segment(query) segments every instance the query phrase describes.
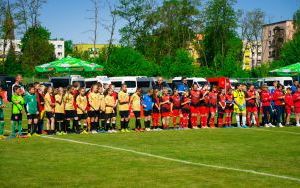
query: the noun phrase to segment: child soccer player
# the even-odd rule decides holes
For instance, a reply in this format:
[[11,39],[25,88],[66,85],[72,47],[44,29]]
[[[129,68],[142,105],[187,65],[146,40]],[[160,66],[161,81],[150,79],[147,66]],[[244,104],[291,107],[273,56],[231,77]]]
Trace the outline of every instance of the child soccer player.
[[210,93],[208,94],[209,98],[209,106],[210,118],[210,122],[209,124],[210,128],[215,128],[215,116],[217,111],[218,101],[217,103],[218,95],[218,91],[216,86],[213,86],[213,87]]
[[68,87],[63,99],[65,105],[65,109],[66,125],[67,128],[70,127],[70,122],[73,121],[72,124],[72,131],[76,133],[79,133],[79,129],[78,118],[75,106],[76,103],[73,91],[75,89],[71,86]]
[[[200,102],[201,93],[198,89],[198,85],[197,84],[193,84],[192,89],[190,93],[191,102],[190,107],[191,117],[190,119],[192,128],[194,129],[198,129],[198,128],[197,124],[198,120],[199,113],[202,121],[202,116],[205,114],[203,113],[200,114],[200,110],[202,110],[202,105],[201,107],[203,101]],[[204,126],[203,123],[202,126]]]
[[144,121],[145,129],[146,131],[150,131],[151,129],[150,130],[151,117],[154,103],[152,98],[153,92],[153,90],[151,89],[149,90],[148,90],[147,94],[144,94],[143,97],[142,101],[144,109]]
[[[242,128],[247,128],[246,123],[246,102],[245,93],[243,89],[244,88],[243,84],[239,84],[237,88],[234,92],[233,94],[234,98],[234,111],[236,115],[237,127],[239,128],[244,127]],[[241,115],[242,117],[242,122],[241,124],[240,117]]]
[[182,111],[182,121],[180,122],[181,124],[181,128],[186,129],[188,129],[189,118],[190,112],[190,107],[191,99],[189,97],[189,93],[190,92],[187,91],[183,92],[183,95],[181,104],[182,108],[181,107]]
[[161,128],[166,129],[170,128],[169,127],[169,123],[171,110],[172,108],[172,104],[170,100],[170,95],[169,97],[168,91],[165,87],[162,92],[162,97],[160,99],[160,104],[162,120],[163,127]]
[[34,86],[30,86],[29,88],[29,92],[26,94],[24,98],[25,102],[25,110],[27,114],[28,126],[28,132],[27,136],[35,135],[36,137],[37,133],[38,117],[39,111],[38,113],[38,108],[37,97],[35,93],[35,89]]
[[255,90],[254,85],[251,85],[246,93],[246,100],[247,118],[247,124],[250,128],[252,126],[251,119],[251,115],[253,115],[255,119],[256,125],[258,128],[259,126],[258,109],[257,102],[256,104],[257,99],[257,95]]
[[[83,127],[82,124],[86,124],[87,114],[87,103],[88,103],[86,95],[85,88],[81,88],[77,91],[79,91],[79,94],[76,99],[77,112],[78,118],[80,124],[79,127]],[[84,134],[88,134],[87,131],[87,127],[85,127],[83,131],[80,133]]]
[[230,88],[227,93],[226,96],[226,100],[225,115],[225,128],[230,127],[231,127],[232,119],[233,106],[234,102],[232,91],[232,89]]
[[[1,94],[0,97],[0,140],[5,139],[4,132],[4,124],[5,126],[4,119],[4,110],[3,110],[6,106],[4,104],[4,98]],[[3,91],[2,87],[0,85],[0,93],[4,92]]]
[[96,124],[100,126],[100,132],[104,132],[104,129],[106,125],[105,118],[106,118],[105,115],[105,98],[103,88],[101,83],[96,84],[98,85],[100,101],[99,100],[100,105],[99,112],[99,117],[98,117],[100,125],[98,124]]
[[285,101],[285,107],[286,117],[286,121],[285,121],[287,126],[291,125],[290,124],[290,119],[291,113],[294,108],[294,106],[292,92],[291,88],[287,88],[284,101]]
[[296,126],[299,127],[300,127],[300,121],[299,123],[300,119],[300,88],[298,85],[297,91],[294,93],[293,98],[294,106],[294,110],[296,118]]
[[282,88],[280,85],[278,85],[274,92],[273,97],[274,102],[275,106],[276,116],[276,122],[278,127],[283,127],[282,122],[282,118],[281,120],[283,112],[284,99],[285,97],[283,93]]
[[54,134],[55,126],[54,117],[55,99],[53,93],[54,91],[52,87],[48,87],[47,92],[44,99],[45,101],[45,110],[47,121],[47,128],[48,134]]
[[128,93],[127,92],[127,85],[125,84],[123,84],[121,88],[121,90],[118,95],[119,105],[119,113],[121,117],[121,132],[130,132],[129,128],[128,130],[129,118],[129,104],[130,98]]
[[160,130],[161,129],[157,126],[159,126],[160,112],[160,105],[159,90],[157,89],[155,89],[153,93],[153,101],[154,103],[152,113],[152,129],[156,130]]
[[136,126],[135,131],[140,132],[138,131],[142,131],[142,129],[140,119],[141,102],[140,98],[141,92],[141,88],[137,88],[136,92],[131,96],[130,100],[130,104],[132,108],[136,121]]
[[176,88],[176,90],[174,90],[174,94],[171,96],[170,100],[173,105],[172,106],[171,113],[172,111],[173,121],[173,126],[174,128],[178,127],[177,121],[180,116],[181,120],[180,118],[180,124],[182,120],[181,109],[181,98],[179,94],[179,92]]
[[[198,110],[199,108],[199,112],[201,124],[201,128],[208,128],[207,124],[208,122],[208,115],[210,110],[209,103],[209,90],[207,85],[205,86],[204,86],[200,92],[200,96],[199,105]],[[197,126],[193,128],[197,128],[195,129],[199,128]]]
[[263,87],[262,85],[262,90],[260,94],[261,104],[262,102],[263,118],[263,125],[266,127],[274,127],[271,123],[270,121],[273,113],[271,107],[271,103],[272,97],[268,89],[268,87],[269,86],[265,85]]
[[55,96],[55,125],[57,132],[58,135],[62,135],[67,134],[67,128],[64,123],[65,117],[65,112],[64,107],[65,105],[63,99],[64,94],[64,90],[61,86],[58,90],[57,94]]
[[107,133],[112,133],[116,132],[113,128],[112,130],[111,124],[115,113],[114,110],[115,104],[115,100],[113,94],[113,90],[110,88],[108,88],[105,92],[105,123],[106,121],[105,131],[109,132]]
[[12,122],[11,132],[12,130],[11,136],[14,137],[16,136],[15,130],[17,127],[18,131],[17,136],[21,136],[22,132],[22,113],[23,107],[25,103],[24,99],[22,96],[23,91],[21,87],[17,86],[15,86],[14,89],[14,94],[13,94],[11,99],[12,103],[12,114],[11,118]]
[[100,96],[98,92],[98,87],[97,85],[93,85],[89,94],[88,99],[89,105],[89,109],[88,114],[90,118],[91,129],[91,133],[93,134],[97,133],[98,125],[98,120],[100,105]]
[[224,123],[223,118],[224,120],[224,116],[226,105],[226,100],[225,89],[222,89],[220,94],[218,96],[218,126],[219,128],[223,127]]

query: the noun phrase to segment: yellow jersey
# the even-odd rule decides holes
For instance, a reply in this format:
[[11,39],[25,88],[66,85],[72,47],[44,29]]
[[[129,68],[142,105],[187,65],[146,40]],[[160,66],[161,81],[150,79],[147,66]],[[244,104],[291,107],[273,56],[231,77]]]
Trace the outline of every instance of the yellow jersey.
[[87,97],[85,96],[78,95],[76,99],[77,110],[77,114],[84,114],[88,112],[86,110],[88,102],[87,100]]
[[141,103],[140,96],[136,93],[135,93],[131,96],[130,103],[132,106],[132,110],[135,111],[140,111],[141,107]]
[[128,111],[129,109],[129,98],[130,100],[129,94],[122,91],[120,91],[118,95],[119,105],[119,111]]
[[237,113],[242,113],[246,112],[246,101],[245,92],[237,90],[236,89],[233,93],[233,96],[235,101],[234,108],[234,112]]
[[115,100],[113,96],[107,95],[105,98],[105,113],[109,114],[110,113],[114,113],[114,110]]
[[64,110],[64,105],[63,96],[62,96],[58,94],[56,95],[55,96],[55,113],[65,113]]
[[53,102],[51,98],[53,97],[48,93],[47,93],[44,98],[45,104],[45,111],[48,112],[54,112],[54,107],[52,106]]
[[65,104],[65,110],[69,111],[71,110],[75,110],[74,103],[74,96],[72,94],[68,93],[67,92],[64,96],[63,100]]

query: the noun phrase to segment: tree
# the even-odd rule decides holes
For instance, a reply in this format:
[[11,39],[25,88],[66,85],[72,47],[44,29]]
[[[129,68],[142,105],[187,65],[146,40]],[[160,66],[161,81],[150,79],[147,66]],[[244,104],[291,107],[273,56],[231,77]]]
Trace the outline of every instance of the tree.
[[193,73],[194,69],[193,68],[193,61],[195,61],[191,57],[188,51],[184,49],[179,49],[175,52],[177,53],[173,56],[165,56],[162,60],[162,62],[160,66],[160,74],[165,76],[169,78],[177,76],[183,76],[190,77]]
[[15,49],[14,46],[11,46],[8,51],[4,64],[4,71],[3,73],[10,75],[14,75],[19,73],[23,73],[22,70],[20,62],[17,59],[17,57],[15,53]]
[[50,36],[50,32],[41,26],[35,26],[28,29],[21,41],[22,43],[22,49],[21,47],[22,54],[21,56],[22,68],[26,74],[32,74],[33,71],[35,66],[50,62],[54,60],[55,58],[54,47],[53,45],[49,43]]
[[139,51],[143,53],[147,58],[152,58],[159,63],[161,57],[167,55],[171,56],[175,55],[177,50],[182,48],[186,49],[193,40],[195,39],[197,31],[199,31],[199,28],[194,26],[198,26],[200,22],[199,17],[200,13],[198,9],[199,1],[183,0],[171,0],[167,1],[164,1],[162,5],[157,8],[153,13],[148,15],[146,24],[148,24],[147,26],[150,30],[139,37],[138,38],[138,43],[136,47]]
[[147,31],[146,24],[145,24],[147,16],[151,13],[152,13],[155,6],[154,7],[154,2],[151,0],[119,0],[119,4],[116,9],[115,13],[120,17],[125,20],[125,26],[120,29],[121,38],[120,42],[123,46],[134,47],[137,45],[137,40],[141,35]]
[[157,74],[156,71],[158,68],[155,64],[146,60],[142,54],[129,47],[124,47],[116,48],[118,47],[114,48],[113,48],[112,52],[107,62],[105,62],[104,67],[105,67],[104,71],[105,75],[112,76],[130,76],[128,75],[135,76],[152,76]]
[[297,33],[298,32],[300,31],[300,9],[299,9],[294,13],[293,18],[294,23],[294,27]]
[[[6,55],[6,50],[9,45],[10,48],[10,53],[12,57],[13,55],[11,54],[15,53],[14,48],[15,50],[14,44],[15,34],[14,32],[15,26],[11,10],[10,4],[11,3],[7,2],[7,5],[5,9],[5,17],[3,23],[3,29],[2,27],[3,33],[3,52],[2,56],[5,57]],[[11,58],[11,63],[15,64],[14,63],[16,62],[12,62],[13,59],[15,59],[15,58]],[[4,72],[4,65],[3,63],[3,67],[2,71]]]
[[64,43],[65,56],[72,55],[74,51],[73,41],[71,40],[66,40]]
[[16,16],[15,14],[16,19],[18,22],[19,29],[21,30],[21,33],[23,33],[27,31],[29,27],[40,25],[40,21],[39,18],[41,13],[40,12],[43,6],[43,5],[47,3],[47,0],[17,0],[15,4],[16,6]]
[[114,38],[116,26],[117,20],[116,5],[112,5],[108,0],[106,0],[106,2],[108,6],[110,14],[111,19],[110,21],[111,23],[107,25],[104,25],[104,28],[110,33],[108,43],[108,45],[105,51],[105,61],[107,62],[108,59],[111,53],[113,45]]
[[[242,18],[240,22],[241,28],[241,36],[245,46],[250,46],[251,53],[253,54],[257,54],[262,43],[262,36],[263,26],[265,22],[265,13],[260,9],[254,9],[254,10],[246,12]],[[252,67],[255,67],[257,63],[258,59],[258,54],[256,57],[252,63]]]
[[300,47],[299,49],[300,43],[300,34],[299,32],[295,34],[293,40],[286,42],[283,46],[280,53],[281,60],[284,62],[284,65],[288,65],[300,62]]
[[93,48],[93,57],[95,58],[97,54],[98,53],[96,49],[97,39],[98,32],[99,18],[99,1],[97,0],[90,0],[91,4],[92,2],[93,8],[93,9],[87,11],[92,12],[92,17],[88,18],[88,19],[92,21],[93,28],[89,31],[92,33],[92,37],[90,38],[92,38],[93,46],[94,50]]
[[237,21],[237,14],[233,7],[236,1],[234,0],[212,0],[207,3],[204,13],[205,23],[204,35],[204,39],[203,43],[205,52],[205,56],[209,66],[217,71],[219,69],[224,67],[225,59],[231,47],[230,44],[231,44],[230,40],[233,38],[236,38],[237,34],[236,35]]

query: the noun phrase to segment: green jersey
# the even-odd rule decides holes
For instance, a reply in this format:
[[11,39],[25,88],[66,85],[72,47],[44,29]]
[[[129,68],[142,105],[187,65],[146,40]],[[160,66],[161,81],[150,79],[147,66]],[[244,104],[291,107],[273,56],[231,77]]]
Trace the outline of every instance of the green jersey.
[[[3,108],[0,108],[0,120],[3,119],[4,119],[4,113]],[[0,106],[4,105],[3,99],[0,97]]]
[[12,114],[18,114],[22,113],[23,107],[25,103],[24,98],[21,96],[14,94],[12,97],[11,102],[12,100]]
[[38,110],[37,105],[38,105],[37,102],[37,98],[35,94],[33,94],[27,93],[24,98],[25,102],[26,112],[30,114],[37,114]]

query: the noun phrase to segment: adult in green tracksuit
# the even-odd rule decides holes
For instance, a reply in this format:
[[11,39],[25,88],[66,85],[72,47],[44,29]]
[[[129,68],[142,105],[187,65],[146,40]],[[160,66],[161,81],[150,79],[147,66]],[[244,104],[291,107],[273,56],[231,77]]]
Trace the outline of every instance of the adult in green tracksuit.
[[12,100],[11,98],[12,104],[12,117],[11,115],[12,126],[11,130],[12,130],[11,136],[16,136],[15,129],[18,128],[18,135],[21,135],[22,131],[22,113],[23,107],[25,103],[24,99],[22,96],[23,91],[22,91],[21,87],[17,86],[14,89],[15,91],[13,95],[12,96]]
[[35,89],[34,86],[30,86],[29,88],[29,92],[27,93],[26,94],[24,98],[25,102],[25,110],[27,115],[28,125],[28,132],[27,136],[36,135],[37,137],[37,132],[38,114],[39,114],[38,109],[37,97],[35,93]]
[[[4,135],[4,112],[3,108],[5,108],[4,101],[2,97],[0,95],[0,139],[4,139],[5,138]],[[2,91],[2,89],[0,86],[0,90]]]

